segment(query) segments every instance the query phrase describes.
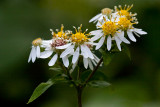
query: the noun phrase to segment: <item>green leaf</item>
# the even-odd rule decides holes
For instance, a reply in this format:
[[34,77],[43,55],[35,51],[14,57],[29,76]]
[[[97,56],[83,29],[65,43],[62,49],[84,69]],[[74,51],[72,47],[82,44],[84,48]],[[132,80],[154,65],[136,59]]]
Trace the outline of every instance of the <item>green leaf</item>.
[[90,81],[88,84],[88,86],[98,88],[104,88],[110,86],[111,84],[105,81],[102,81],[99,80],[95,81]]
[[38,85],[38,86],[34,91],[27,104],[31,103],[32,102],[36,99],[42,94],[50,87],[54,84],[56,83],[51,79],[50,79],[46,82],[44,82]]
[[116,52],[112,52],[101,50],[99,51],[102,53],[103,57],[103,60],[105,67],[106,65],[107,67],[108,63],[109,65],[112,60]]

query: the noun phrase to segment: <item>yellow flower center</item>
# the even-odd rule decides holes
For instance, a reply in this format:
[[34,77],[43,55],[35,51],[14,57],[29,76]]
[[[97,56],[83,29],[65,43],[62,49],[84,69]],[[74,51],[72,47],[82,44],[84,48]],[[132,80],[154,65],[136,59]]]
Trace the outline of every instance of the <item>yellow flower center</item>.
[[72,40],[72,42],[73,42],[77,43],[82,44],[88,40],[87,36],[83,33],[79,32],[75,33],[77,34],[72,34],[72,38],[71,36]]
[[64,27],[65,26],[61,25],[61,31],[58,32],[53,34],[53,37],[66,39],[67,37],[64,31],[63,32]]
[[102,26],[102,29],[105,35],[110,35],[111,33],[112,37],[116,32],[118,27],[115,22],[109,21],[105,22]]
[[119,13],[120,16],[126,16],[128,19],[130,17],[130,13],[126,10],[120,10]]
[[131,19],[131,17],[136,15],[137,14],[132,14],[128,11],[134,6],[132,4],[131,6],[127,5],[129,6],[125,5],[123,9],[120,5],[119,8],[120,8],[119,10],[116,6],[115,10],[116,9],[117,12],[118,10],[118,14],[121,16],[124,16],[128,18],[129,19]]
[[42,43],[42,39],[40,38],[36,38],[38,39],[33,40],[32,44],[35,46],[37,46],[41,44]]
[[[79,44],[83,44],[83,43],[88,41],[89,38],[86,36],[90,34],[85,34],[85,31],[83,34],[81,30],[82,25],[78,28],[78,32],[77,29],[74,27],[76,31],[76,33],[71,35],[71,41],[76,43]],[[86,29],[86,31],[87,31],[87,30]]]
[[126,30],[131,27],[133,23],[132,24],[130,19],[129,21],[126,17],[121,17],[120,19],[119,17],[118,25],[120,29]]

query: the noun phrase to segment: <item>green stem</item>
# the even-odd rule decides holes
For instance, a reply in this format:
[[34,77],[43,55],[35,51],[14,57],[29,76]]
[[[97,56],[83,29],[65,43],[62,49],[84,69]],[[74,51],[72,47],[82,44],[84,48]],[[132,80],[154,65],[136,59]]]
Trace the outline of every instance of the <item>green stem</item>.
[[75,89],[77,89],[77,96],[78,100],[77,98],[78,102],[78,107],[82,107],[82,95],[83,87],[79,86]]

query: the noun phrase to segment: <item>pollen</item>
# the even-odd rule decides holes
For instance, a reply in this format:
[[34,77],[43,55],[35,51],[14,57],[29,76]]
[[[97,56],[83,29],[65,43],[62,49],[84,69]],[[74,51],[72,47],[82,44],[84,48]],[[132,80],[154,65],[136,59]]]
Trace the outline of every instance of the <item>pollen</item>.
[[42,43],[42,39],[40,38],[38,38],[34,40],[33,39],[32,44],[35,46],[37,46],[41,44]]
[[116,32],[118,27],[115,22],[110,21],[106,21],[102,26],[102,29],[105,35],[110,35],[111,33],[112,37]]
[[[78,32],[77,29],[74,27],[76,31],[76,33],[71,35],[71,39],[73,43],[74,42],[78,44],[83,44],[83,43],[88,41],[89,38],[86,36],[90,34],[85,34],[85,31],[83,34],[81,30],[82,25],[78,28]],[[86,30],[87,32],[87,29]]]

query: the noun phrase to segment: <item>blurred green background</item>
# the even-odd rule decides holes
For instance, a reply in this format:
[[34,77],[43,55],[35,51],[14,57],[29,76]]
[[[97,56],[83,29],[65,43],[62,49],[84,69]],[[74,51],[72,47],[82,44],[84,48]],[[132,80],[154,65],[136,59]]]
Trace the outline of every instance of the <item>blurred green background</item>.
[[112,8],[116,5],[135,4],[131,11],[138,13],[137,17],[140,23],[136,27],[148,32],[148,35],[141,36],[136,43],[132,42],[129,46],[132,58],[131,62],[125,54],[121,54],[115,57],[109,65],[102,68],[104,73],[108,76],[109,80],[113,85],[109,88],[86,88],[83,94],[83,106],[86,107],[160,107],[160,20],[160,0],[1,0],[0,3],[0,104],[5,105],[4,107],[10,106],[21,107],[77,107],[76,96],[76,91],[65,84],[57,85],[51,88],[44,94],[32,103],[28,105],[26,104],[36,86],[40,83],[48,80],[52,71],[49,71],[47,66],[48,60],[38,60],[34,63],[27,63],[31,47],[31,41],[36,38],[41,37],[44,39],[50,39],[51,35],[49,30],[50,28],[55,29],[60,28],[61,24],[64,24],[65,30],[69,29],[73,29],[72,26],[78,26],[81,24],[90,31],[96,29],[93,23],[88,23],[89,19],[99,13],[101,9],[107,7]]

